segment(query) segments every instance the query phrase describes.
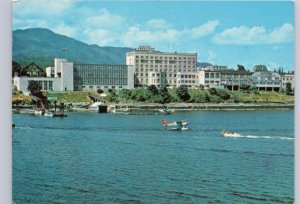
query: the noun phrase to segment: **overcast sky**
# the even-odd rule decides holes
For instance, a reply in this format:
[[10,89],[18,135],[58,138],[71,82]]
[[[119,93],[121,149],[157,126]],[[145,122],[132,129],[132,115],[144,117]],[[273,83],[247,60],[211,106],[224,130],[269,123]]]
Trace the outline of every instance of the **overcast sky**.
[[96,44],[100,46],[135,47],[142,45],[149,45],[160,51],[198,52],[198,61],[234,67],[239,63],[251,70],[255,64],[266,64],[271,71],[275,68],[282,67],[286,70],[294,70],[294,3],[289,1],[265,2],[254,1],[250,2],[235,1],[233,2],[183,1],[108,1],[41,0],[21,0],[13,5],[13,30],[39,27],[50,29],[55,32],[71,37],[89,44]]

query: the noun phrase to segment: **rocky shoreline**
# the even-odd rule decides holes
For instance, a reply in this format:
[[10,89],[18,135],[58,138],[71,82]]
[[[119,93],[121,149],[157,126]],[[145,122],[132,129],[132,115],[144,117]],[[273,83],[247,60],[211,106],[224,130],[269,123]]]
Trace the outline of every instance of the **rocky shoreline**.
[[[132,111],[140,111],[138,112],[146,111],[144,112],[151,111],[157,111],[162,109],[178,111],[210,110],[216,111],[219,110],[254,110],[277,109],[284,109],[282,110],[290,109],[294,109],[294,103],[220,103],[216,104],[208,103],[171,103],[167,104],[145,103],[136,103],[134,104],[106,104],[109,112],[113,109],[117,111],[121,111],[121,112],[125,109]],[[73,103],[71,107],[70,104],[66,104],[65,112],[97,112],[97,109],[89,109],[89,103]],[[30,106],[19,106],[12,109],[13,113],[25,113],[29,114],[33,113],[36,109]]]
[[216,104],[206,103],[178,103],[160,104],[138,103],[134,104],[115,104],[116,108],[121,108],[142,109],[158,109],[165,108],[177,110],[183,110],[187,111],[192,110],[247,110],[268,109],[293,109],[295,104],[291,103],[238,103],[220,103]]

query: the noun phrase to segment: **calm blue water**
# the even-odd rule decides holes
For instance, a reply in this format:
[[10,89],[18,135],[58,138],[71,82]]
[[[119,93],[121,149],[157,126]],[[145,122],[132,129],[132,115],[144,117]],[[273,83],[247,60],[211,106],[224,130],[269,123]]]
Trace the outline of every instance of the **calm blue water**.
[[[102,114],[92,113],[69,113],[67,118],[57,118],[37,117],[29,115],[13,115],[13,120],[17,127],[13,131],[13,199],[17,204],[22,203],[292,203],[294,196],[294,169],[293,111],[267,110],[269,111],[216,111],[178,112],[168,116],[151,115],[147,116]],[[161,118],[169,120],[187,119],[190,123],[191,130],[186,132],[170,131],[161,126]],[[234,130],[244,135],[253,138],[223,138],[219,133],[224,129]]]

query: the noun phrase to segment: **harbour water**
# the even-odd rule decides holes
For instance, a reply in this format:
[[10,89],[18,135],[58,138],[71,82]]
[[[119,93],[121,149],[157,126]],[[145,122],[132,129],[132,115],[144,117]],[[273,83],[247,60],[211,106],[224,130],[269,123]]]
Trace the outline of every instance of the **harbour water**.
[[[17,125],[13,130],[13,201],[18,204],[23,203],[292,203],[294,196],[294,110],[262,110],[258,111],[211,111],[177,112],[169,116],[161,115],[123,115],[88,113],[69,113],[67,118],[57,118],[39,117],[23,114],[13,114],[13,122]],[[168,131],[161,124],[161,119],[166,119],[171,121],[185,119],[190,122],[190,131]],[[237,131],[245,137],[227,138],[219,136],[223,129]]]

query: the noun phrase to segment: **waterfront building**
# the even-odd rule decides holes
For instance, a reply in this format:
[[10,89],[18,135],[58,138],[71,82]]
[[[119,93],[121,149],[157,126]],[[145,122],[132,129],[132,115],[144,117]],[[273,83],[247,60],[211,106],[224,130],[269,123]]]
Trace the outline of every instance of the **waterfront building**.
[[80,64],[74,63],[74,91],[84,90],[95,91],[99,89],[105,90],[112,89],[130,89],[134,88],[134,75],[132,66],[122,65],[112,65],[90,64]]
[[221,77],[221,85],[230,90],[239,90],[241,86],[243,84],[251,86],[253,85],[251,77],[252,73],[247,71],[244,69],[232,70],[234,69],[228,69],[226,70],[222,70],[220,71]]
[[54,67],[50,67],[46,68],[46,72],[38,66],[30,65],[32,66],[26,66],[27,74],[21,72],[21,76],[15,76],[13,80],[13,84],[16,89],[23,92],[29,92],[27,88],[31,81],[37,81],[42,91],[73,91],[73,62],[68,62],[64,59],[54,59]]
[[45,71],[40,67],[34,63],[31,63],[20,70],[20,76],[33,77],[45,77],[46,75]]
[[220,70],[215,70],[203,69],[198,71],[198,77],[199,85],[202,85],[207,88],[224,88],[224,86],[221,86],[221,75]]
[[251,77],[253,84],[254,87],[261,91],[279,91],[281,87],[281,78],[280,74],[276,72],[262,71],[257,71],[253,73]]
[[292,73],[289,73],[281,75],[281,81],[282,85],[281,86],[283,90],[286,90],[286,84],[289,83],[291,84],[291,87],[293,91],[295,86],[294,78],[294,74]]
[[39,75],[35,77],[27,76],[15,76],[13,80],[14,86],[19,90],[24,92],[28,92],[27,88],[31,80],[32,81],[36,81],[40,84],[41,90],[46,91],[83,91],[81,90],[95,91],[99,89],[107,90],[110,89],[124,89],[122,88],[130,89],[134,88],[134,71],[131,66],[123,65],[111,65],[89,64],[81,64],[69,62],[65,59],[60,59],[54,58],[54,67],[47,67],[45,74],[44,72],[45,77],[40,77]]
[[249,72],[243,69],[236,70],[232,69],[228,69],[227,66],[211,66],[206,68],[205,68],[198,71],[199,86],[200,85],[202,85],[207,88],[226,88],[230,90],[239,90],[240,86],[243,84],[252,85],[251,78],[251,72]]
[[189,88],[196,88],[198,84],[198,77],[197,72],[178,72],[177,75],[176,87],[179,87],[181,85],[185,85]]
[[228,69],[228,67],[223,65],[212,65],[205,67],[200,70],[216,70],[214,71],[218,70],[221,70]]
[[[155,49],[149,46],[140,46],[132,52],[126,52],[126,64],[134,66],[135,77],[134,84],[138,87],[144,86],[148,86],[152,84],[159,86],[164,85],[171,88],[179,86],[178,81],[178,73],[196,73],[197,53],[188,53],[166,52],[156,51]],[[191,86],[196,86],[196,80],[194,84],[191,83]]]

